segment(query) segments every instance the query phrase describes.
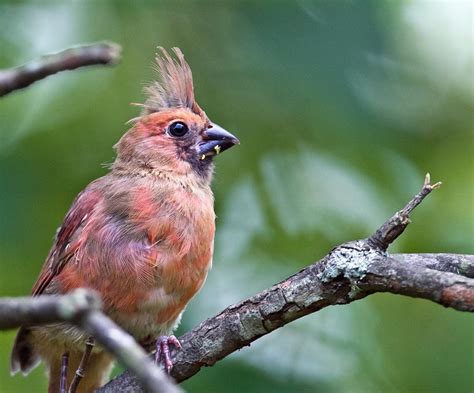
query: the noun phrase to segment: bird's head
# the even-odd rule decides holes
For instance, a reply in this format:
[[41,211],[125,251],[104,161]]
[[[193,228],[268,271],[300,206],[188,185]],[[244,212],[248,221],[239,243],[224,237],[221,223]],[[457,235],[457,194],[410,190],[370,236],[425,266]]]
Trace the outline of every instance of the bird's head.
[[173,59],[167,51],[160,47],[160,52],[156,58],[156,68],[159,78],[145,89],[148,97],[144,104],[140,104],[143,108],[141,115],[133,120],[134,125],[120,140],[115,147],[117,151],[117,158],[114,166],[127,166],[131,168],[165,171],[180,175],[194,175],[206,181],[210,181],[213,167],[213,157],[239,143],[238,139],[230,133],[211,121],[195,101],[192,76],[191,70],[179,48],[173,48],[175,59]]

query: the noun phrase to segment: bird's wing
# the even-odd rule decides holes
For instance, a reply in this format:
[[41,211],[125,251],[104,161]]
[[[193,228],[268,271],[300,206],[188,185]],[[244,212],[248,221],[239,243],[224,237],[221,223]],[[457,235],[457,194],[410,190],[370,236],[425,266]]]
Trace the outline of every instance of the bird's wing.
[[93,183],[77,196],[56,235],[54,243],[44,264],[41,272],[32,290],[32,295],[37,296],[43,293],[54,277],[58,275],[81,245],[84,240],[84,236],[80,236],[87,223],[91,220],[95,207],[103,197],[101,193],[91,187]]

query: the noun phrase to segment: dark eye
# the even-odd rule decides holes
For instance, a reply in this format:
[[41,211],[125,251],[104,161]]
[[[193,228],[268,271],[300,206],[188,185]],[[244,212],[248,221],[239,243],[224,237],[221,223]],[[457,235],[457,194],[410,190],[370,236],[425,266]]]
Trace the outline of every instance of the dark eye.
[[188,127],[185,123],[181,122],[178,121],[171,124],[168,129],[169,134],[175,137],[182,137],[189,131]]

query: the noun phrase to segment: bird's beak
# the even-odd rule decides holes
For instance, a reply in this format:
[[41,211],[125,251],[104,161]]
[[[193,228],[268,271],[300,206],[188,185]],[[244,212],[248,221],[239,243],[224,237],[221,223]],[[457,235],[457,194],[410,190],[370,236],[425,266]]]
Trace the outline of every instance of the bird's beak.
[[197,149],[200,159],[203,160],[207,157],[213,156],[218,154],[228,149],[237,144],[240,144],[240,141],[233,135],[221,127],[213,123],[209,128],[204,131],[202,135],[202,140],[199,144]]

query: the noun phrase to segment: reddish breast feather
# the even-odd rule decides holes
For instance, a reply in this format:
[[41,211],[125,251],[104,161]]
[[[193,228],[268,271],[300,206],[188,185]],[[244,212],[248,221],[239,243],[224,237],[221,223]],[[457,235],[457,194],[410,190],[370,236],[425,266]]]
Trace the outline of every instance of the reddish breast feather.
[[127,192],[112,193],[112,200],[106,199],[95,207],[94,211],[83,231],[86,239],[76,254],[77,263],[67,264],[61,273],[62,291],[68,291],[79,286],[88,286],[101,292],[106,309],[124,313],[137,313],[144,307],[155,314],[155,322],[163,324],[175,320],[189,301],[203,285],[212,260],[212,252],[214,233],[214,215],[211,195],[204,192],[192,192],[181,187],[168,189],[161,187],[157,190],[147,185],[130,188]]
[[138,190],[133,199],[136,213],[131,215],[137,224],[144,227],[151,248],[158,251],[158,258],[155,263],[161,283],[167,292],[189,294],[183,297],[190,298],[201,286],[210,267],[215,227],[214,222],[214,213],[212,203],[212,198],[205,194],[195,193],[182,188],[175,188],[169,193],[156,195],[153,191],[142,187]]
[[[153,287],[144,303],[154,299],[158,287],[166,300],[158,307],[157,316],[157,321],[166,321],[175,320],[192,297],[196,294],[203,284],[212,261],[213,243],[215,229],[212,196],[202,192],[192,192],[186,189],[173,187],[173,190],[164,195],[160,193],[156,195],[152,190],[140,189],[133,199],[140,212],[135,218],[140,217],[143,221],[138,225],[144,225],[151,248],[155,250],[154,270],[157,277],[158,286]],[[149,269],[149,265],[143,268]]]

